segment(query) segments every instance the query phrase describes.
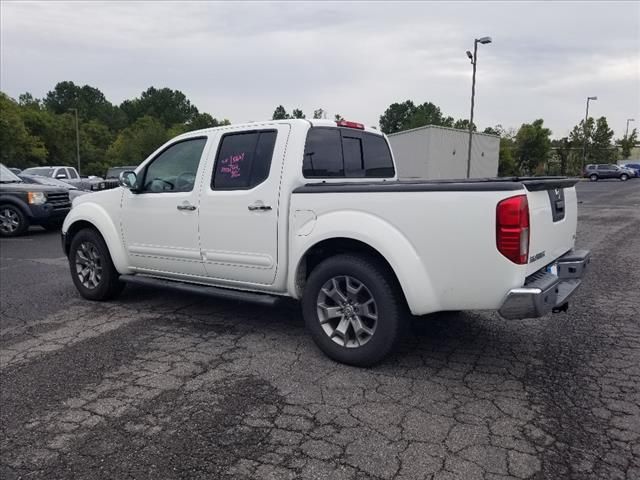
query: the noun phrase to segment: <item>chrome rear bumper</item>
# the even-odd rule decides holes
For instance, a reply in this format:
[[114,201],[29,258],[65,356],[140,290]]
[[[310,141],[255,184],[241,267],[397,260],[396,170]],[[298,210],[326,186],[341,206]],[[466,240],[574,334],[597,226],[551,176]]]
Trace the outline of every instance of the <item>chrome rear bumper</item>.
[[569,298],[581,284],[581,280],[591,259],[591,253],[587,250],[572,250],[558,259],[555,263],[545,270],[540,271],[528,277],[523,287],[510,290],[498,312],[504,319],[538,318],[552,311],[566,309]]

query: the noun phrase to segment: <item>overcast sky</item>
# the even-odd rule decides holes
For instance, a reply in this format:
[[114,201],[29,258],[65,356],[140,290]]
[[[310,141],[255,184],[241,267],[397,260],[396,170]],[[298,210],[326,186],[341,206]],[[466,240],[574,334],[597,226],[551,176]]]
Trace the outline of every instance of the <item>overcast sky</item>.
[[494,43],[479,47],[475,122],[482,128],[498,123],[510,128],[542,117],[557,138],[565,135],[584,115],[586,95],[597,95],[599,99],[591,104],[591,115],[607,117],[617,136],[624,134],[626,119],[634,116],[640,124],[640,2],[449,2],[445,3],[389,2],[174,3],[165,1],[125,2],[1,2],[1,90],[13,97],[27,91],[40,98],[59,81],[68,80],[100,88],[113,103],[137,96],[150,85],[182,90],[201,111],[236,122],[271,118],[274,108],[281,103],[289,110],[299,107],[310,117],[315,107],[375,126],[388,104],[410,99],[417,103],[431,101],[454,118],[468,118],[472,68],[464,52],[472,47],[474,38],[490,34]]

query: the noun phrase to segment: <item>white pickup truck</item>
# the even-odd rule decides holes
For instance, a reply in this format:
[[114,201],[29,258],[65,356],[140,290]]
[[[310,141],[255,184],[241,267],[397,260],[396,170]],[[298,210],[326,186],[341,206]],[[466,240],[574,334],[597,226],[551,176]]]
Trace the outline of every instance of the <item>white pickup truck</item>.
[[554,310],[566,309],[568,298],[578,286],[591,256],[587,250],[574,250],[577,217],[576,180],[554,177],[398,182],[386,136],[355,122],[293,119],[215,128],[186,133],[164,144],[135,170],[120,174],[121,187],[76,198],[62,228],[63,244],[75,286],[83,297],[94,300],[113,299],[127,282],[166,287],[271,305],[282,296],[300,300],[306,325],[319,348],[334,360],[366,367],[383,359],[399,341],[409,312],[414,315],[453,310],[496,310],[506,319],[540,317]]

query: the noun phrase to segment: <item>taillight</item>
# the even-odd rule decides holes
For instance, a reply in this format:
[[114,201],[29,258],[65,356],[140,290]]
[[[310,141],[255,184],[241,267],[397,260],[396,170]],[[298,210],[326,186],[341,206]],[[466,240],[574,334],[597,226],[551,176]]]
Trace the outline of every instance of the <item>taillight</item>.
[[529,209],[526,195],[520,195],[508,198],[498,203],[496,211],[496,242],[498,251],[516,264],[526,264],[528,260],[529,246]]
[[344,120],[340,120],[336,122],[337,126],[344,127],[359,129],[360,129],[364,130],[364,125],[360,123]]

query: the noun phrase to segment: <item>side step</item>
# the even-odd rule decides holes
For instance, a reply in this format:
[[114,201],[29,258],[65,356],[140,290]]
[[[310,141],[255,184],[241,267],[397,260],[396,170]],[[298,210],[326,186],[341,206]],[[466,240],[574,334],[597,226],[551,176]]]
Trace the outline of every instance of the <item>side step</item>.
[[267,306],[274,306],[280,301],[279,297],[267,294],[262,294],[203,285],[193,284],[177,281],[161,279],[140,275],[125,274],[118,277],[124,282],[157,288],[163,288],[226,299],[260,304]]

